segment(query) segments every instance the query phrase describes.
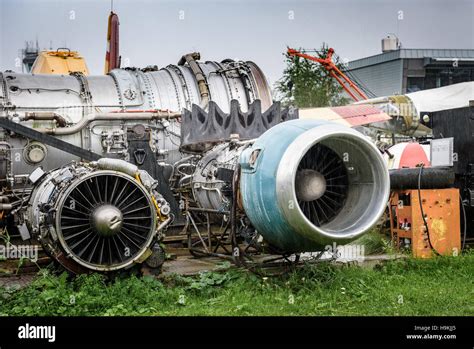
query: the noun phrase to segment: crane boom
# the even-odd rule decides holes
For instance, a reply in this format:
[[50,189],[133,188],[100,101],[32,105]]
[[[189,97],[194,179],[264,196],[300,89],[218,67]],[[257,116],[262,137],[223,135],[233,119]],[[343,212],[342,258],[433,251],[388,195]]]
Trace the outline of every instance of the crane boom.
[[326,58],[322,58],[313,56],[307,54],[291,48],[288,48],[287,55],[301,57],[308,60],[316,62],[320,64],[328,71],[329,75],[335,79],[341,86],[351,97],[355,102],[368,99],[367,95],[351,80],[333,63],[332,57],[334,52],[334,48],[329,48]]

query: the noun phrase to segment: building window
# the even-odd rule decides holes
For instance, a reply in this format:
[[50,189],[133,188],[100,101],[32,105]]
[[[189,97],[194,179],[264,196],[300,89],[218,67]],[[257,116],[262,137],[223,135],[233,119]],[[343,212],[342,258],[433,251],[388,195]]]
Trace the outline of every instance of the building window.
[[468,81],[473,81],[474,77],[473,68],[461,68],[447,67],[445,68],[426,68],[426,75],[424,85],[425,89],[435,88]]
[[408,77],[407,80],[407,93],[419,91],[424,89],[424,82],[425,78],[423,77]]

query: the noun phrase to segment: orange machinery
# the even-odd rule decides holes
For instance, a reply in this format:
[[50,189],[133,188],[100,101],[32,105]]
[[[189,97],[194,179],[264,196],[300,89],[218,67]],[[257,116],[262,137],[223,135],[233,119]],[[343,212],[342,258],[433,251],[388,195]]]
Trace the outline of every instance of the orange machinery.
[[390,217],[391,235],[395,246],[399,248],[407,247],[411,249],[414,257],[429,258],[435,254],[446,255],[457,255],[461,251],[460,217],[460,203],[459,190],[455,188],[445,189],[420,189],[423,212],[425,216],[426,224],[423,218],[417,189],[403,190],[393,190],[390,200]]
[[303,52],[300,52],[292,48],[288,48],[287,52],[289,56],[295,56],[303,58],[320,64],[328,71],[330,76],[334,78],[340,85],[351,97],[355,102],[362,100],[367,100],[368,98],[366,94],[351,80],[336,66],[332,59],[334,52],[334,48],[329,48],[327,55],[325,58],[318,57],[309,55]]

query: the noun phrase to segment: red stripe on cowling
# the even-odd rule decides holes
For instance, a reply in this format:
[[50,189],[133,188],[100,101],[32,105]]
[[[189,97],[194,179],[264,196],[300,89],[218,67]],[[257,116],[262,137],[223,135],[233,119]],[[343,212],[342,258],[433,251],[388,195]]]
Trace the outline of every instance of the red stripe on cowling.
[[370,115],[375,114],[379,114],[381,113],[380,109],[377,108],[372,106],[366,105],[352,105],[348,106],[332,107],[331,109],[340,115],[344,118],[348,118],[358,116]]
[[331,107],[330,109],[339,115],[347,122],[353,126],[363,125],[376,122],[386,121],[391,119],[391,117],[377,108],[372,106],[364,105],[349,105],[351,106]]

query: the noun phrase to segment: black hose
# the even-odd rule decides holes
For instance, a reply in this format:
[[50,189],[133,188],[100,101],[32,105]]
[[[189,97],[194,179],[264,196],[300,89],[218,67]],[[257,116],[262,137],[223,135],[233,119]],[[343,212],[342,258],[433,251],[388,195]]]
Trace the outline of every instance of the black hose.
[[237,226],[236,228],[237,220],[238,190],[238,186],[240,178],[240,164],[238,164],[234,172],[232,183],[232,203],[230,211],[230,224],[231,232],[230,230],[232,250],[232,255],[234,262],[237,266],[241,266],[244,261],[241,254],[242,252],[238,244],[237,237]]
[[421,164],[418,179],[418,196],[421,214],[425,227],[428,239],[429,246],[436,255],[440,254],[436,251],[431,242],[429,230],[427,222],[425,216],[422,204],[421,195],[421,176],[423,171],[424,165],[425,164]]
[[466,213],[464,205],[464,203],[460,194],[459,195],[463,214],[464,228],[463,239],[461,247],[461,251],[463,251],[465,249],[465,245],[467,236],[467,222]]

